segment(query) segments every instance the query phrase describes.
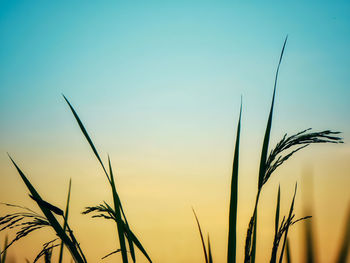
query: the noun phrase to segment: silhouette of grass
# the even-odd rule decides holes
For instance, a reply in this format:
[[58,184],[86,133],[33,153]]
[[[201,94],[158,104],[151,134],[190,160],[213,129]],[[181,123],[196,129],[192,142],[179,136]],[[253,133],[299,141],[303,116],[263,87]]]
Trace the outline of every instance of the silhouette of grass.
[[[71,179],[69,185],[65,211],[43,199],[39,194],[26,176],[11,157],[9,156],[14,166],[30,193],[29,195],[39,207],[42,214],[37,213],[30,209],[15,205],[3,204],[20,210],[20,212],[8,214],[0,218],[0,231],[15,229],[17,234],[9,243],[6,236],[4,250],[0,252],[0,263],[5,263],[7,250],[11,245],[35,231],[43,228],[50,227],[55,231],[57,238],[44,243],[34,262],[43,258],[45,262],[51,262],[52,252],[55,247],[59,247],[59,263],[63,263],[63,246],[67,247],[75,263],[87,263],[86,258],[68,223],[69,209],[71,190]],[[244,263],[254,263],[256,255],[258,211],[259,198],[264,186],[278,168],[297,152],[312,144],[325,143],[342,143],[342,138],[338,137],[339,132],[327,130],[315,132],[309,128],[290,136],[285,135],[269,152],[269,145],[275,101],[277,81],[280,67],[287,41],[288,35],[284,41],[277,68],[274,83],[272,100],[262,146],[257,184],[257,191],[253,213],[248,224],[244,250]],[[130,228],[116,187],[110,158],[108,155],[108,168],[103,162],[87,131],[75,110],[67,98],[63,95],[64,99],[68,105],[80,129],[101,166],[108,182],[112,196],[113,202],[112,206],[105,202],[95,206],[86,207],[81,214],[89,214],[94,218],[101,218],[114,221],[116,225],[119,247],[101,258],[104,259],[120,252],[123,263],[129,263],[128,252],[132,261],[136,263],[135,246],[139,249],[148,261],[153,262],[139,240]],[[227,251],[227,263],[236,263],[237,245],[237,226],[239,161],[240,139],[242,111],[242,101],[241,101],[235,142],[230,190],[229,217]],[[288,236],[289,228],[297,222],[310,218],[310,215],[295,220],[294,208],[297,185],[295,185],[295,189],[288,215],[280,219],[281,195],[281,190],[279,185],[277,195],[275,217],[275,228],[270,263],[282,262],[285,251],[287,262],[291,262]],[[343,263],[347,260],[350,244],[350,208],[349,210],[345,228],[343,232],[343,237],[336,262]],[[207,263],[213,263],[213,258],[210,239],[208,233],[206,246],[198,218],[194,210],[193,211],[200,235],[205,261]],[[314,262],[315,258],[311,248],[312,246],[311,220],[307,220],[306,229],[307,262]],[[63,225],[59,223],[58,219],[63,220]]]
[[[66,231],[67,227],[68,218],[69,214],[70,194],[71,194],[71,180],[70,178],[68,190],[68,194],[67,199],[65,212],[64,217],[64,221],[63,230]],[[61,241],[60,249],[59,254],[59,258],[58,262],[61,263],[62,263],[63,257],[63,253],[64,243]]]
[[123,263],[128,263],[128,259],[125,239],[127,239],[129,246],[130,252],[133,262],[137,261],[136,260],[135,255],[134,245],[136,245],[148,260],[151,262],[150,258],[143,247],[140,242],[133,233],[130,228],[125,215],[119,196],[116,189],[113,172],[109,156],[108,157],[109,175],[92,141],[79,117],[75,110],[66,97],[63,95],[64,98],[72,112],[82,132],[99,162],[103,170],[110,185],[112,193],[114,209],[112,209],[106,202],[105,204],[108,208],[110,210],[109,213],[113,214],[113,218],[116,223],[117,227],[117,231],[119,239],[120,249],[122,256]]
[[[196,221],[198,228],[201,240],[203,251],[205,259],[205,262],[208,263],[209,263],[209,257],[206,247],[204,240],[203,234],[201,228],[199,221],[194,209],[192,208]],[[208,248],[209,246],[209,235],[208,237]]]
[[242,103],[241,101],[239,118],[237,128],[236,140],[234,154],[232,173],[231,186],[230,200],[229,211],[229,225],[228,236],[227,263],[236,263],[236,250],[237,228],[237,216],[238,194],[238,178],[239,156],[240,132],[241,123]]
[[2,255],[1,250],[1,246],[0,249],[0,263],[5,263],[6,259],[7,251],[6,249],[8,245],[8,236],[5,237],[4,248],[4,252]]
[[[31,194],[31,198],[35,200],[45,217],[39,215],[34,213],[21,213],[7,216],[0,218],[0,225],[7,224],[2,230],[9,228],[18,227],[22,227],[22,229],[18,231],[15,239],[8,244],[7,248],[15,242],[24,237],[30,233],[36,230],[45,226],[49,226],[53,228],[58,236],[66,246],[69,250],[75,262],[80,263],[86,263],[85,257],[79,245],[74,236],[72,231],[69,231],[69,237],[57,220],[53,213],[63,216],[62,210],[55,206],[43,200],[39,194],[18,166],[10,156],[9,156],[12,162],[23,181],[27,187]],[[24,219],[34,219],[26,223],[15,224]]]

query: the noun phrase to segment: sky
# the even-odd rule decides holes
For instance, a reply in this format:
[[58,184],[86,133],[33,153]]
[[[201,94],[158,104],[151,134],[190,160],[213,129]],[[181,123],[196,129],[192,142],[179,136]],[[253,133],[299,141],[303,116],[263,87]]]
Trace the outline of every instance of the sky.
[[[271,139],[272,146],[286,133],[292,134],[309,127],[319,130],[330,129],[343,132],[344,145],[316,145],[300,152],[279,169],[264,190],[259,208],[260,227],[257,256],[262,262],[270,256],[273,232],[272,222],[278,185],[281,184],[283,210],[286,214],[296,181],[300,186],[297,194],[296,213],[302,215],[302,200],[303,174],[312,175],[314,184],[314,216],[321,262],[329,262],[335,255],[350,198],[348,189],[350,182],[349,147],[350,71],[350,3],[343,1],[276,2],[206,1],[8,1],[0,0],[0,201],[35,207],[28,196],[24,184],[12,166],[6,153],[11,155],[47,200],[59,206],[64,206],[69,178],[73,178],[71,222],[91,262],[95,262],[104,255],[115,249],[116,243],[112,225],[80,214],[84,207],[111,199],[107,183],[98,164],[63,99],[63,93],[73,104],[105,161],[108,152],[117,173],[117,185],[130,223],[156,262],[203,262],[200,242],[191,208],[195,208],[205,231],[210,233],[215,261],[222,262],[226,259],[227,224],[230,177],[235,134],[241,98],[243,102],[240,173],[239,183],[238,257],[242,259],[244,238],[256,193],[259,158],[271,100],[275,70],[284,39],[289,36],[279,75]],[[50,233],[42,232],[20,242],[8,252],[19,261],[34,257]],[[290,232],[294,259],[302,252],[302,224]],[[109,261],[120,260],[117,255]]]

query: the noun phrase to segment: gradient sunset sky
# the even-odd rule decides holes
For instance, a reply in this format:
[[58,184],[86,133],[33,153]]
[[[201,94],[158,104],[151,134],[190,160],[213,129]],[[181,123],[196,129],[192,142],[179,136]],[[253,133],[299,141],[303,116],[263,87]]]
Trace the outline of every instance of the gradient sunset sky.
[[[215,262],[224,262],[226,254],[229,191],[234,141],[241,94],[243,104],[239,189],[238,258],[243,259],[243,243],[256,192],[259,158],[270,105],[275,71],[285,35],[289,37],[280,71],[270,145],[275,144],[285,133],[292,134],[309,127],[319,130],[329,129],[342,131],[343,145],[315,145],[300,152],[278,170],[264,190],[259,208],[259,229],[257,258],[264,263],[270,256],[274,228],[273,221],[277,189],[280,182],[282,193],[282,212],[287,213],[296,181],[299,185],[296,206],[297,216],[303,216],[302,209],[303,174],[312,175],[314,183],[314,214],[320,257],[318,262],[330,262],[336,253],[350,198],[350,148],[348,144],[350,137],[350,1],[233,2],[235,1],[7,1],[0,0],[0,202],[15,203],[37,209],[28,196],[24,185],[10,162],[6,152],[10,153],[45,199],[60,207],[64,207],[69,177],[73,182],[71,223],[90,262],[97,262],[102,256],[116,249],[114,224],[80,215],[83,208],[111,198],[107,183],[100,168],[61,95],[65,94],[74,106],[104,159],[109,154],[117,173],[117,186],[131,226],[138,235],[154,261],[170,263],[204,262],[199,238],[191,207],[196,209],[204,231],[210,233]],[[42,243],[51,240],[54,233],[42,231],[16,245],[8,252],[21,263],[25,257],[31,259],[40,251]],[[302,250],[302,223],[289,232],[295,263]],[[121,262],[120,256],[114,256],[104,262]],[[0,217],[7,211],[0,206]],[[0,234],[0,242],[2,246],[4,234]],[[138,262],[145,262],[140,254]]]

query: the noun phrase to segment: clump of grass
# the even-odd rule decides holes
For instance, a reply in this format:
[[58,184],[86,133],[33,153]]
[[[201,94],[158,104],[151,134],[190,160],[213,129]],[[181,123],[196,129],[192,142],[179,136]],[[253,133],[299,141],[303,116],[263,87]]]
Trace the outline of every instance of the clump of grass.
[[[245,243],[244,260],[245,263],[254,263],[256,254],[258,205],[260,195],[264,186],[275,171],[279,167],[298,151],[312,144],[325,143],[342,143],[342,138],[336,136],[341,133],[328,130],[314,132],[309,128],[290,136],[285,135],[269,153],[269,145],[272,123],[277,83],[279,71],[288,37],[284,41],[275,76],[272,100],[263,142],[260,160],[258,179],[258,188],[253,213],[248,225]],[[236,263],[237,214],[238,194],[239,154],[242,104],[242,102],[239,115],[234,153],[231,182],[229,212],[229,221],[227,259],[227,263]],[[280,189],[279,187],[277,202],[275,220],[275,234],[271,258],[271,262],[276,262],[279,245],[284,236],[279,262],[282,262],[284,252],[287,242],[287,236],[290,226],[301,220],[309,218],[308,216],[295,220],[295,216],[293,213],[294,206],[295,192],[293,198],[288,217],[284,217],[279,224],[280,198]],[[206,261],[208,263],[208,258],[203,238],[197,217],[196,217],[200,233]]]
[[[254,211],[249,223],[246,237],[245,248],[245,257],[244,262],[255,262],[257,231],[257,212],[260,195],[264,185],[267,183],[273,172],[293,155],[302,149],[312,144],[325,143],[342,143],[342,138],[336,136],[341,132],[335,132],[328,130],[317,132],[310,132],[311,129],[307,129],[288,137],[287,134],[283,137],[271,151],[268,156],[268,152],[274,105],[276,90],[278,75],[287,40],[286,38],[282,49],[275,77],[273,96],[269,115],[262,148],[258,179],[258,189],[255,204]],[[288,230],[284,233],[286,238]]]
[[[25,184],[30,193],[30,196],[36,203],[38,205],[44,216],[42,216],[32,211],[32,213],[20,213],[16,215],[11,215],[8,219],[8,214],[2,222],[6,224],[3,230],[16,226],[23,227],[23,229],[20,229],[14,241],[9,244],[10,245],[27,235],[33,231],[43,227],[44,226],[50,226],[54,230],[56,234],[62,241],[68,249],[73,258],[75,262],[80,263],[85,263],[87,262],[84,254],[80,247],[80,246],[72,232],[67,223],[68,233],[66,232],[57,220],[56,216],[64,217],[63,212],[61,209],[43,200],[41,196],[30,182],[27,177],[18,166],[10,156],[9,156],[18,173]],[[22,225],[16,223],[24,219],[31,219],[26,224]],[[15,220],[12,219],[10,226],[7,223],[9,218],[13,218],[13,216],[17,216]],[[27,225],[30,225],[29,229]]]
[[[47,227],[51,227],[55,229],[52,223],[56,221],[49,220],[50,217],[43,216],[36,212],[26,207],[4,203],[0,203],[2,205],[18,209],[21,212],[10,213],[0,218],[0,231],[16,229],[15,237],[5,246],[3,253],[16,242],[29,235],[33,232]],[[44,211],[52,213],[52,216],[56,219],[53,214],[56,214],[64,219],[64,225],[63,229],[64,233],[77,251],[81,257],[82,261],[78,258],[75,258],[71,249],[69,249],[75,262],[83,262],[87,262],[83,252],[80,247],[80,246],[68,224],[67,217],[68,216],[67,209],[65,215],[61,209],[45,201],[37,196],[29,195],[38,205]],[[43,244],[43,247],[35,259],[34,262],[38,261],[43,256],[46,262],[50,262],[53,248],[61,246],[60,255],[60,260],[62,260],[63,244],[67,245],[62,238],[56,233],[60,238],[56,238]],[[69,197],[70,195],[71,183],[70,181],[69,190]],[[69,199],[68,197],[67,208],[69,204]],[[59,242],[61,238],[61,245]]]
[[[87,263],[86,258],[68,223],[71,184],[70,180],[65,211],[43,199],[11,157],[10,158],[13,164],[29,191],[29,195],[35,202],[41,210],[42,214],[37,213],[30,209],[15,205],[3,204],[20,210],[20,212],[8,214],[0,218],[0,231],[15,229],[17,234],[9,244],[6,237],[4,248],[0,255],[0,263],[4,263],[6,259],[6,251],[13,244],[37,230],[47,227],[52,228],[58,237],[48,242],[44,243],[34,262],[42,258],[47,262],[51,262],[52,252],[55,247],[60,247],[58,263],[62,263],[64,246],[68,248],[73,260],[77,263]],[[280,56],[275,77],[272,100],[263,142],[260,160],[257,191],[254,209],[248,225],[245,243],[244,262],[255,263],[257,236],[257,221],[259,197],[264,186],[278,168],[297,152],[311,144],[328,143],[342,143],[342,138],[338,137],[339,132],[335,132],[328,130],[314,132],[309,128],[290,136],[285,135],[270,152],[269,145],[278,75],[287,40],[286,36]],[[108,171],[102,160],[88,133],[75,110],[67,98],[63,96],[89,145],[102,168],[111,191],[113,202],[112,206],[106,202],[93,206],[86,207],[82,214],[90,214],[94,218],[100,218],[115,221],[119,247],[101,258],[104,259],[120,252],[123,263],[128,263],[128,252],[130,254],[132,261],[136,263],[135,246],[139,249],[148,261],[152,262],[148,254],[139,240],[130,228],[119,196],[116,187],[111,161],[108,155]],[[236,263],[238,184],[240,138],[242,107],[241,101],[234,152],[230,193],[228,241],[227,263]],[[281,191],[279,186],[278,190],[275,217],[275,231],[270,262],[273,263],[277,262],[281,263],[286,249],[287,262],[291,262],[288,238],[288,233],[291,226],[300,221],[310,218],[310,215],[295,220],[294,207],[297,186],[295,190],[288,214],[280,220],[280,199]],[[342,263],[346,261],[350,245],[350,216],[349,216],[339,254],[336,262]],[[213,259],[210,239],[208,234],[206,246],[198,217],[193,209],[200,236],[206,263],[212,263]],[[59,220],[63,221],[63,225],[59,224]]]

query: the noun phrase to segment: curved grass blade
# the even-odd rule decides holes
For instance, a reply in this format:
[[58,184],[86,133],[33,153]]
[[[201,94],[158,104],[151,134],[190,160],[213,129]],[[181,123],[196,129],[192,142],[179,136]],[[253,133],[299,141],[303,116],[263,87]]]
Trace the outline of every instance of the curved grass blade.
[[192,208],[197,224],[201,240],[203,249],[203,251],[205,258],[205,262],[208,263],[209,263],[208,256],[208,255],[204,241],[203,235],[202,232],[199,221],[194,209]]
[[121,249],[118,249],[108,254],[101,258],[102,259],[104,259],[108,257],[121,251]]
[[343,232],[344,234],[341,245],[340,249],[336,262],[339,263],[346,263],[349,256],[350,246],[350,207],[349,205],[348,211],[345,228]]
[[[67,199],[65,212],[64,217],[64,224],[63,229],[65,232],[67,228],[67,224],[69,213],[69,205],[70,201],[71,185],[71,178],[69,181],[68,194]],[[63,242],[61,242],[59,254],[59,263],[62,263],[63,257],[63,249],[64,245]]]
[[58,236],[65,244],[69,250],[72,256],[76,263],[86,263],[86,262],[80,254],[72,241],[63,230],[59,223],[55,217],[49,209],[40,202],[41,201],[43,201],[39,194],[27,178],[14,161],[11,157],[10,155],[9,157],[31,194],[34,198],[36,201],[41,200],[37,203],[39,207],[55,231]]
[[208,236],[208,257],[209,263],[213,263],[212,255],[210,242],[209,233]]
[[89,144],[95,155],[101,165],[108,180],[110,183],[110,179],[108,174],[98,153],[92,141],[85,128],[78,115],[73,107],[70,103],[68,99],[62,94],[63,97],[67,103],[71,110],[81,130]]
[[[286,244],[288,232],[290,225],[291,224],[287,224],[286,230],[285,231],[283,244],[279,261],[279,263],[282,263],[283,257],[284,252]],[[295,189],[292,202],[291,205],[288,217],[287,222],[290,222],[292,218],[293,214],[295,198],[297,189],[297,184],[295,184]]]
[[229,227],[228,240],[228,244],[227,263],[236,263],[236,247],[237,225],[237,214],[238,192],[238,178],[239,156],[240,132],[241,120],[242,106],[242,102],[241,102],[239,118],[237,129],[235,148],[234,155],[232,172],[231,187],[230,203],[229,212]]

